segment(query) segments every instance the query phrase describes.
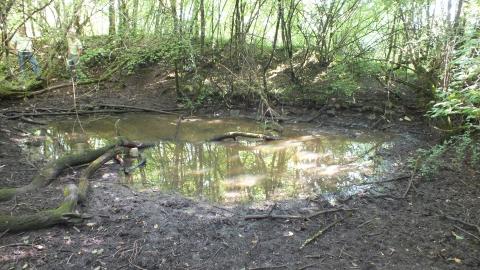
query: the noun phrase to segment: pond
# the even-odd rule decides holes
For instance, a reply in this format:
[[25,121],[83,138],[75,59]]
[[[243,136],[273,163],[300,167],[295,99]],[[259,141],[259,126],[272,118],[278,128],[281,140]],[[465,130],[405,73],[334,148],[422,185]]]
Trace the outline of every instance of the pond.
[[382,133],[376,134],[335,132],[321,129],[313,125],[303,124],[284,124],[280,140],[267,142],[256,139],[241,139],[236,141],[208,142],[209,139],[227,132],[234,131],[265,133],[265,125],[252,120],[213,118],[192,118],[184,119],[179,123],[176,116],[153,115],[140,113],[98,118],[81,118],[81,125],[72,119],[52,122],[44,128],[33,131],[38,141],[27,145],[27,151],[32,159],[54,159],[66,153],[104,146],[115,137],[116,132],[132,140],[156,143],[154,147],[143,150],[142,155],[147,161],[144,167],[140,167],[129,174],[119,171],[121,182],[139,191],[150,190],[175,191],[190,197],[195,197],[221,203],[233,203],[298,198],[320,194],[353,193],[361,191],[364,187],[355,186],[365,181],[371,181],[375,176],[391,169],[391,163],[375,154],[382,149],[392,148],[392,137]]

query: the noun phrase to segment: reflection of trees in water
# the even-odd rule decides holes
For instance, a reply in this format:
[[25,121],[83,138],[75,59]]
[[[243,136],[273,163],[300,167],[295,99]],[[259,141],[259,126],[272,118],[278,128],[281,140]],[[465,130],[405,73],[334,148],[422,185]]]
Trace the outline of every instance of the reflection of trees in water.
[[[375,151],[368,155],[358,158],[375,144],[369,141],[353,141],[346,137],[325,137],[302,140],[283,141],[276,143],[257,145],[253,143],[218,144],[204,143],[195,144],[184,142],[161,142],[155,147],[144,151],[147,159],[147,167],[135,171],[133,179],[134,185],[139,186],[160,188],[164,190],[177,190],[188,196],[202,195],[217,201],[228,200],[241,200],[274,199],[280,197],[293,197],[314,191],[334,191],[338,189],[339,181],[350,181],[346,175],[322,176],[318,174],[321,169],[333,165],[342,165],[357,159],[360,163],[370,160],[374,167],[380,165],[383,161],[377,158],[371,159]],[[83,137],[73,133],[53,128],[41,131],[37,134],[49,137],[41,147],[44,156],[50,158],[58,156],[65,152],[73,151],[78,144],[87,142],[93,149],[104,145],[108,141],[99,137]]]

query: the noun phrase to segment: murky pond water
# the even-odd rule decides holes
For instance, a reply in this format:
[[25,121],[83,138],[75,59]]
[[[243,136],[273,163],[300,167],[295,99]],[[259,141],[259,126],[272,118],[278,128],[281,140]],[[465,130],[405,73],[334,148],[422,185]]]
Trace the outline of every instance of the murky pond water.
[[177,127],[177,118],[173,116],[162,116],[147,114],[127,114],[127,115],[97,118],[82,118],[82,128],[72,120],[51,122],[48,127],[34,131],[35,135],[43,139],[36,143],[30,143],[27,150],[34,159],[52,159],[72,151],[103,146],[113,139],[116,128],[121,135],[133,140],[155,142],[155,147],[144,150],[143,155],[147,161],[146,166],[138,169],[129,175],[124,175],[122,181],[138,190],[155,189],[180,192],[185,195],[225,203],[271,199],[298,198],[320,193],[325,194],[340,191],[350,193],[359,191],[355,184],[361,183],[382,170],[388,170],[390,164],[374,155],[379,149],[391,147],[390,138],[383,134],[359,134],[349,135],[327,132],[320,132],[315,126],[295,124],[285,125],[282,135],[284,140],[266,142],[253,139],[212,143],[208,139],[226,132],[236,131],[264,133],[263,125],[251,120],[193,118],[185,119]]

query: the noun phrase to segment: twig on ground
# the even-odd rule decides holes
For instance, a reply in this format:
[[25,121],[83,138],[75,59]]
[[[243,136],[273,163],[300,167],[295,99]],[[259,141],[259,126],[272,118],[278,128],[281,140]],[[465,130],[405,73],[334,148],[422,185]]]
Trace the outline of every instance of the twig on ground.
[[328,230],[344,220],[345,220],[345,216],[344,218],[339,219],[326,226],[318,231],[312,236],[305,241],[299,249],[302,249],[307,245],[315,240],[322,235]]
[[271,216],[272,212],[273,212],[277,205],[277,203],[274,203],[274,204],[269,211],[268,216]]
[[357,226],[357,228],[360,228],[364,226],[365,225],[366,225],[375,220],[379,218],[373,218],[371,219],[366,221]]
[[244,217],[245,220],[249,220],[268,219],[266,218],[275,219],[304,219],[308,218],[304,216],[288,215],[275,215],[267,214],[265,215],[248,215]]
[[288,266],[288,264],[282,264],[284,265],[270,266],[262,266],[258,267],[248,268],[250,270],[257,270],[270,269],[287,268]]
[[9,229],[6,229],[5,231],[0,234],[0,238],[1,238],[9,232]]
[[342,211],[355,211],[358,209],[354,208],[338,208],[322,210],[305,216],[297,215],[272,215],[271,212],[274,209],[272,208],[268,214],[262,215],[248,215],[244,217],[245,220],[260,219],[268,219],[266,218],[275,219],[310,219],[322,214],[335,212]]
[[322,214],[335,212],[342,211],[355,211],[358,209],[354,208],[336,208],[334,209],[328,209],[320,211],[311,214],[306,218],[310,219],[317,216]]
[[401,198],[405,199],[408,193],[412,186],[415,175],[416,177],[416,172],[418,168],[420,162],[420,158],[417,158],[416,163],[415,161],[415,166],[412,172],[406,189]]
[[476,229],[479,234],[480,232],[480,226],[475,224],[469,223],[457,218],[447,215],[446,215],[442,212],[440,213],[447,219],[458,222],[466,226]]
[[371,185],[385,183],[399,181],[405,180],[410,178],[412,176],[409,174],[407,175],[402,175],[389,179],[377,181],[373,181],[365,182],[357,184],[351,185],[354,186],[358,186]]
[[214,205],[211,206],[214,208],[216,208],[230,213],[234,215],[236,214],[235,212],[223,207],[218,206]]
[[0,245],[0,249],[8,247],[12,247],[27,246],[32,246],[32,244],[18,243],[11,243],[13,244],[9,244],[1,246]]
[[453,225],[455,228],[473,237],[477,240],[480,241],[480,237],[473,234],[467,231],[456,225]]
[[46,125],[46,123],[39,121],[34,120],[26,117],[25,116],[21,116],[23,117],[20,117],[20,120],[26,123],[38,125]]
[[322,258],[321,260],[315,263],[312,263],[299,268],[298,270],[302,270],[316,266],[319,264],[321,264],[325,259],[326,258]]

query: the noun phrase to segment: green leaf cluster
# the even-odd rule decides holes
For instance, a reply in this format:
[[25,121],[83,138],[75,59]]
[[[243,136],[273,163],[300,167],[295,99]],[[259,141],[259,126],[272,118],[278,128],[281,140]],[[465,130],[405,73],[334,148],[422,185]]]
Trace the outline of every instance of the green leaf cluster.
[[450,121],[454,120],[453,125],[459,125],[467,129],[473,129],[480,130],[480,48],[480,36],[477,29],[465,37],[462,44],[456,52],[455,57],[450,66],[451,80],[447,87],[437,88],[436,95],[437,98],[428,114],[434,118],[446,118]]

